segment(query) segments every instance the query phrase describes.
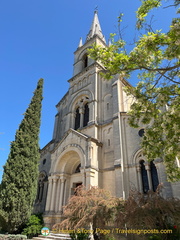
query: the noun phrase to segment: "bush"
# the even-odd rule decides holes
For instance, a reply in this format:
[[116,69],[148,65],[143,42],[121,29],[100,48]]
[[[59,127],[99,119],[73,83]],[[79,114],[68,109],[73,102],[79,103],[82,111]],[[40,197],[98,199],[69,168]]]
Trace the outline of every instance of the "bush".
[[153,235],[149,237],[148,240],[161,240],[162,239],[161,236],[155,235]]
[[24,240],[25,239],[26,240],[27,238],[27,236],[23,235],[18,234],[20,235],[12,235],[8,234],[10,235],[4,234],[0,234],[0,240]]
[[41,232],[42,226],[43,228],[43,223],[42,216],[38,215],[31,215],[31,217],[30,217],[28,222],[27,222],[26,226],[23,230],[22,234],[27,235],[27,237],[31,239],[32,238],[39,235]]
[[71,233],[69,234],[72,240],[87,240],[89,238],[89,234],[80,232],[81,233]]

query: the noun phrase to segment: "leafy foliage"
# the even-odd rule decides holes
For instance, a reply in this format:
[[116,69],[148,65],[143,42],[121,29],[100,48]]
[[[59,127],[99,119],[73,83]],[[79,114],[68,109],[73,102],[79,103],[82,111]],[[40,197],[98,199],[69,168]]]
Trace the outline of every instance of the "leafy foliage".
[[18,234],[19,235],[14,235],[10,234],[12,235],[8,234],[9,235],[5,234],[6,235],[0,234],[0,240],[26,240],[27,238],[27,236]]
[[172,226],[176,225],[180,226],[180,199],[166,199],[162,198],[160,192],[154,192],[150,191],[145,195],[136,191],[131,191],[130,197],[126,200],[123,211],[118,211],[119,213],[117,219],[117,224],[122,227],[126,223],[127,228],[140,229],[168,229]]
[[72,196],[69,200],[68,204],[64,207],[64,214],[65,220],[58,224],[54,225],[53,229],[54,228],[59,229],[63,228],[76,229],[82,227],[88,227],[91,222],[93,225],[93,229],[96,229],[96,227],[103,228],[107,223],[111,222],[114,217],[115,210],[120,200],[111,196],[109,192],[103,189],[100,189],[96,187],[92,187],[88,190],[85,189],[81,187],[78,187],[76,191],[76,195]]
[[24,228],[22,233],[23,235],[27,235],[28,239],[32,239],[30,238],[37,236],[41,233],[41,230],[43,226],[43,222],[42,217],[37,216],[35,215],[31,215],[27,223],[25,228]]
[[[152,235],[150,239],[160,239],[169,240],[176,236],[179,237],[180,215],[180,199],[165,199],[161,197],[162,186],[159,186],[158,191],[156,192],[149,191],[148,194],[144,194],[140,193],[135,190],[131,190],[129,198],[126,200],[112,197],[109,192],[105,191],[105,190],[93,187],[91,189],[87,190],[78,187],[77,191],[77,195],[70,197],[68,204],[64,208],[64,215],[65,219],[61,223],[53,225],[53,228],[60,231],[65,228],[72,230],[76,230],[85,228],[89,228],[90,223],[93,223],[93,228],[95,233],[96,228],[103,229],[107,228],[109,229],[113,228],[118,229],[132,229],[136,230],[151,229],[161,230],[164,229],[172,229],[174,234],[162,234]],[[107,239],[118,237],[115,232],[107,235],[101,235],[100,239],[104,237]],[[70,236],[75,239],[76,237],[76,231]]]
[[[111,78],[112,75],[118,74],[122,77],[130,77],[132,72],[139,70],[138,77],[140,80],[136,87],[130,87],[126,88],[127,93],[135,98],[135,100],[131,107],[129,124],[135,128],[145,124],[145,135],[142,141],[142,146],[147,159],[150,160],[157,158],[163,158],[166,168],[169,181],[176,181],[180,179],[180,168],[177,167],[177,162],[180,157],[180,146],[179,142],[180,136],[180,89],[179,85],[180,69],[180,18],[173,18],[168,33],[163,33],[159,30],[153,31],[151,26],[146,34],[140,36],[133,49],[129,53],[126,49],[126,42],[122,39],[114,41],[114,34],[111,34],[112,42],[110,46],[104,47],[95,45],[89,51],[90,56],[104,66],[106,71],[104,75],[107,78]],[[142,4],[137,11],[137,28],[143,28],[146,22],[145,19],[149,11],[162,5],[162,0],[142,0]],[[174,7],[179,7],[180,1],[172,1]],[[122,14],[117,22],[120,24],[122,20]]]
[[160,231],[165,229],[172,230],[172,233],[166,234],[157,233],[150,236],[148,239],[160,239],[162,240],[179,239],[180,235],[179,233],[180,227],[179,229],[180,223],[180,200],[172,198],[170,199],[165,199],[161,197],[161,185],[156,192],[149,191],[147,195],[145,195],[136,191],[131,191],[130,197],[126,200],[123,211],[118,211],[117,218],[117,225],[122,228],[123,228],[125,222],[127,229],[142,229],[140,230],[147,229],[151,230],[154,229]]
[[19,232],[23,226],[30,217],[34,201],[36,195],[37,185],[38,172],[39,152],[39,143],[38,145],[39,138],[41,107],[42,95],[43,79],[40,79],[38,83],[31,102],[24,115],[24,118],[21,123],[16,133],[15,140],[11,143],[11,147],[9,156],[7,161],[4,167],[4,171],[2,181],[0,194],[1,204],[1,208],[0,212],[2,220],[2,228],[6,231],[13,233],[14,232]]
[[85,233],[80,233],[82,232],[78,233],[70,233],[70,236],[72,240],[88,240],[89,238],[89,234]]

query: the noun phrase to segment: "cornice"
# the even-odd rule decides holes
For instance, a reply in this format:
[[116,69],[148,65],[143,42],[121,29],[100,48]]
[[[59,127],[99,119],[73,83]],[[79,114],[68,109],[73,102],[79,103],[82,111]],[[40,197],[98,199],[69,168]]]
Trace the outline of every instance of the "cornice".
[[84,45],[81,45],[83,46],[77,48],[74,53],[75,54],[78,52],[83,50],[84,49],[91,47],[94,42],[95,44],[95,41],[93,40],[97,39],[105,46],[103,47],[107,47],[107,45],[96,33],[95,35],[84,43]]
[[68,90],[58,103],[56,105],[57,108],[59,106],[61,102],[63,102],[66,97],[69,93],[69,90]]
[[100,69],[100,70],[104,70],[103,66],[100,64],[96,62],[87,67],[82,71],[74,76],[67,81],[70,83],[83,75],[93,68],[96,67]]
[[89,136],[75,130],[71,128],[64,134],[64,135],[62,139],[58,142],[56,144],[53,150],[49,151],[52,153],[54,153],[62,143],[68,136],[71,132],[78,136],[79,137],[83,138],[84,139],[89,142],[90,141],[94,142],[95,143],[99,146],[102,146],[102,143],[98,141],[98,139],[93,138]]

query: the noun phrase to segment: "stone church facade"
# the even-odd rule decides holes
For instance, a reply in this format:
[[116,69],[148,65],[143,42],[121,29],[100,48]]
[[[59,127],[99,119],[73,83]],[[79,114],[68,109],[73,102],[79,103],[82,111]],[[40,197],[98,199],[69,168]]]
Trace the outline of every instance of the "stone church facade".
[[127,113],[134,99],[124,93],[123,86],[131,86],[127,81],[116,76],[109,80],[105,80],[99,73],[105,70],[101,64],[87,57],[87,49],[94,43],[99,45],[106,46],[106,42],[101,30],[97,12],[95,12],[91,27],[84,44],[80,41],[79,45],[74,54],[74,67],[73,76],[69,81],[69,90],[56,106],[57,112],[55,119],[53,138],[41,151],[40,172],[38,184],[38,192],[34,211],[43,213],[46,227],[50,227],[62,219],[62,208],[73,194],[76,187],[82,184],[87,187],[92,186],[97,186],[109,190],[113,196],[127,198],[129,194],[130,189],[134,188],[141,192],[145,193],[150,189],[155,191],[159,183],[163,183],[163,188],[162,193],[165,198],[172,197],[180,197],[180,189],[178,183],[168,183],[166,177],[165,169],[161,159],[155,159],[149,163],[143,155],[140,146],[140,142],[143,135],[143,126],[138,129],[131,128],[128,124],[128,117]]

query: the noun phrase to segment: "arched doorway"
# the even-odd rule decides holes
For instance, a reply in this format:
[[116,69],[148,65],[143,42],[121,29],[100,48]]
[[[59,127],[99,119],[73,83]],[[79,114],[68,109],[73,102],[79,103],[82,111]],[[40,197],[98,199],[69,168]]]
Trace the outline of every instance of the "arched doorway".
[[48,194],[46,204],[46,212],[49,212],[62,213],[62,208],[67,202],[69,198],[70,197],[74,194],[74,190],[77,185],[83,184],[84,179],[83,178],[83,173],[81,172],[81,168],[83,160],[81,152],[74,147],[74,149],[65,150],[63,154],[62,153],[54,166],[54,168],[53,172],[49,178]]

